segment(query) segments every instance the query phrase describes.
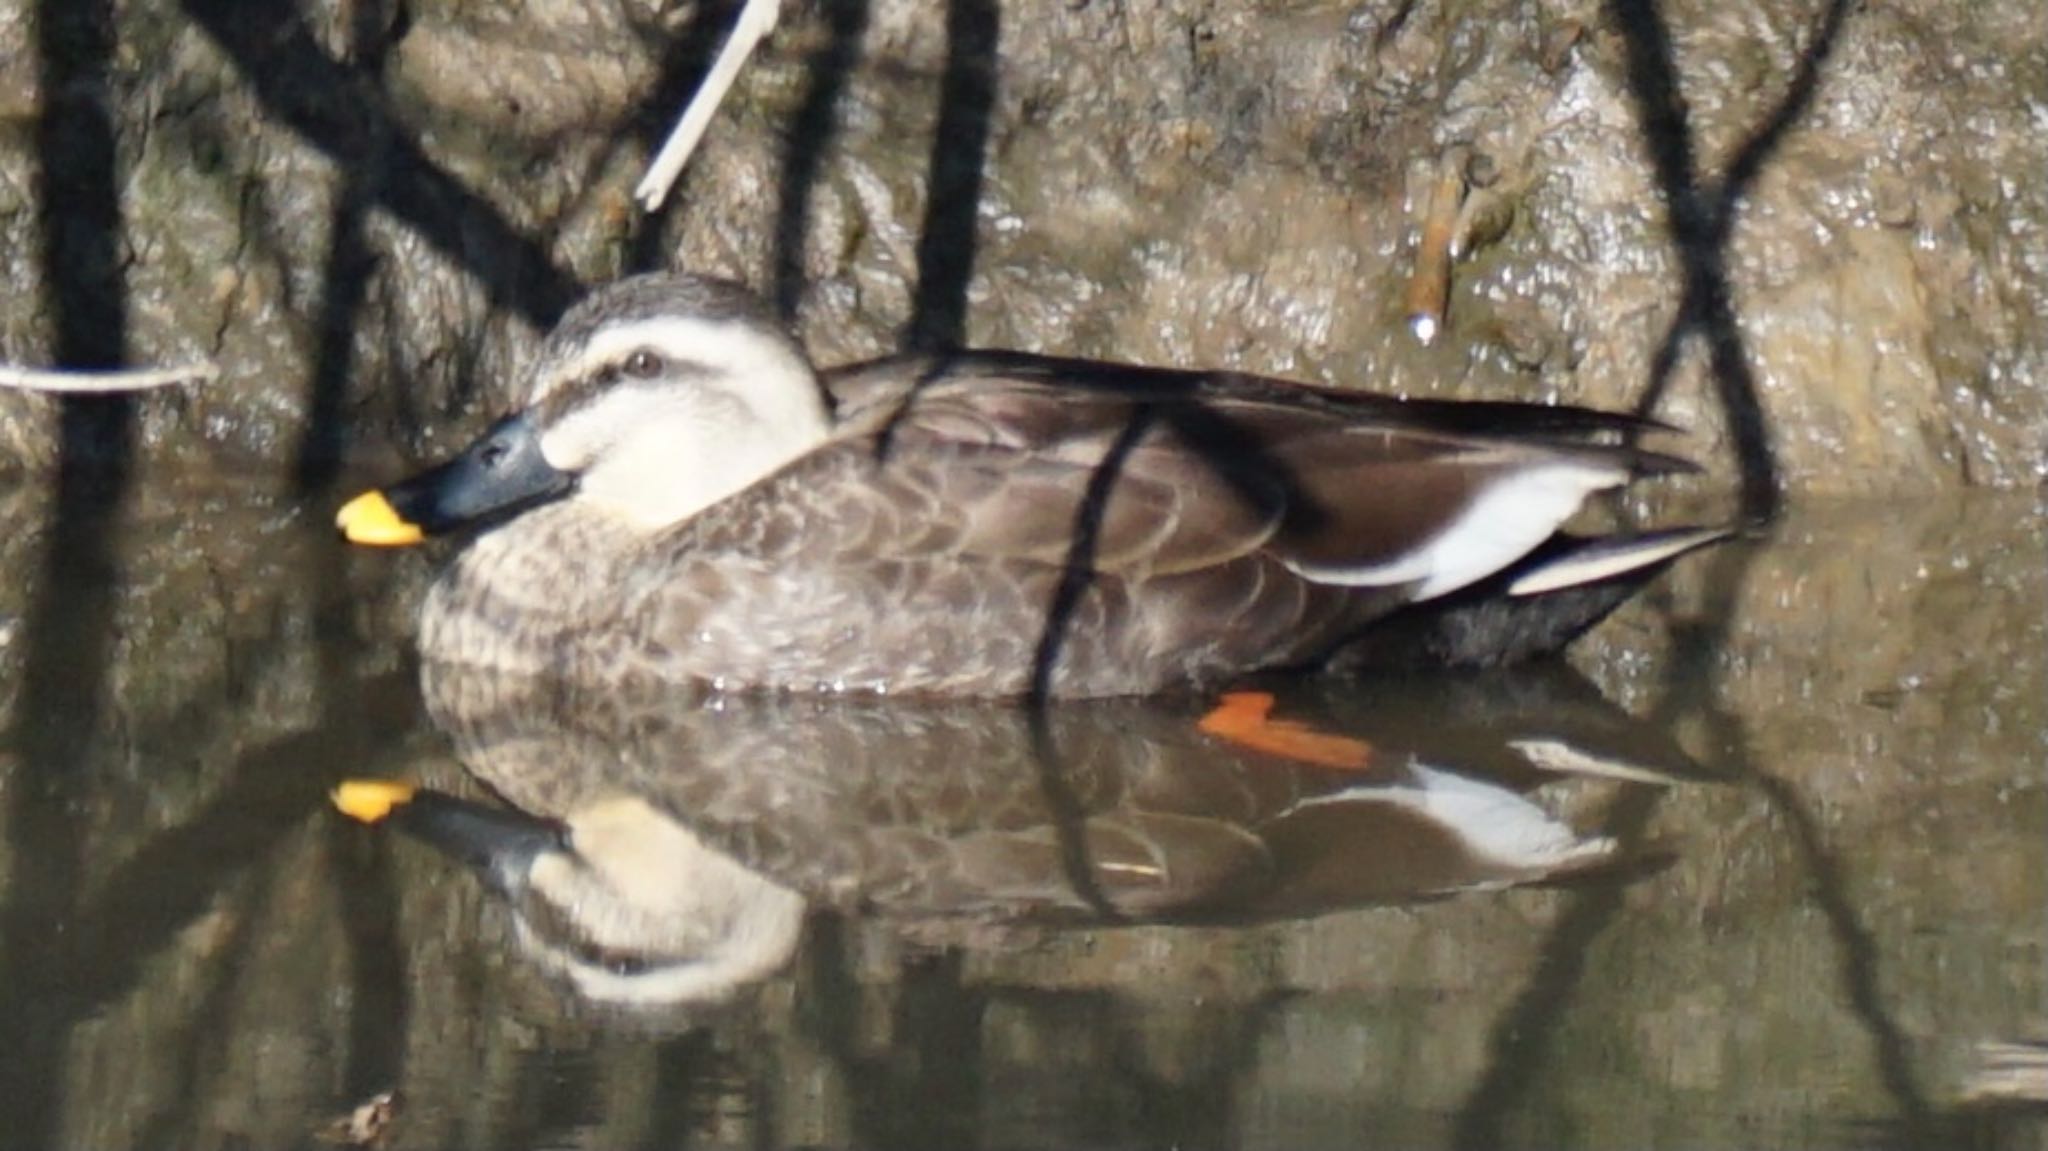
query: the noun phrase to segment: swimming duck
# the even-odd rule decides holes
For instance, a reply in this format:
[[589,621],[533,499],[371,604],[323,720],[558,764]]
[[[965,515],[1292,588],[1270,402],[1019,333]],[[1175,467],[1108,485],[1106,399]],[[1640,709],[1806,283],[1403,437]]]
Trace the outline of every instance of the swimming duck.
[[[1110,696],[1208,683],[1250,670],[1402,662],[1501,664],[1562,643],[1601,617],[1653,571],[1725,533],[1701,528],[1584,542],[1557,534],[1590,494],[1690,465],[1632,445],[1643,420],[1571,407],[1399,400],[1232,373],[1167,370],[1009,352],[900,355],[820,374],[766,304],[734,283],[659,272],[602,287],[564,316],[527,369],[524,405],[443,466],[345,505],[337,524],[356,543],[398,545],[468,526],[486,526],[435,583],[423,608],[421,646],[427,658],[587,679],[642,678],[715,690],[861,691],[963,696]],[[1374,627],[1418,605],[1431,610],[1401,627]]]

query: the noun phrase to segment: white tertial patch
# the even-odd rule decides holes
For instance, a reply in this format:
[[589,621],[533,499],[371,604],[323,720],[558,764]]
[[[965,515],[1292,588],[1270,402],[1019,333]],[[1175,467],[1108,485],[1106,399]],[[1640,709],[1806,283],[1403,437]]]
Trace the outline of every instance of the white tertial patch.
[[1423,544],[1384,563],[1356,566],[1289,564],[1300,575],[1315,582],[1345,586],[1388,586],[1415,582],[1414,598],[1421,600],[1446,594],[1495,573],[1535,549],[1577,511],[1588,494],[1623,483],[1628,475],[1620,466],[1561,459],[1508,471],[1477,492],[1456,517]]
[[1690,531],[1674,531],[1634,540],[1618,539],[1603,540],[1572,552],[1523,575],[1512,583],[1508,589],[1510,596],[1530,596],[1574,586],[1586,585],[1653,565],[1728,535],[1728,529],[1707,528]]
[[1558,739],[1531,738],[1511,741],[1508,745],[1534,767],[1554,774],[1592,777],[1666,786],[1674,781],[1670,775],[1617,758],[1601,755]]
[[1420,787],[1400,790],[1403,803],[1456,831],[1469,852],[1505,867],[1546,869],[1579,863],[1613,854],[1616,844],[1610,837],[1584,837],[1523,796],[1505,788],[1417,764],[1411,769]]
[[702,509],[757,482],[821,444],[829,434],[829,416],[813,370],[787,338],[739,320],[716,321],[672,315],[622,323],[599,330],[560,374],[536,386],[534,400],[545,398],[565,381],[581,378],[646,349],[663,358],[662,374],[646,380],[624,376],[541,432],[541,452],[552,466],[578,474],[577,500],[607,509],[641,530],[657,530],[684,521]]
[[1609,837],[1586,837],[1513,790],[1414,762],[1410,768],[1412,783],[1400,786],[1360,787],[1317,797],[1297,806],[1368,802],[1386,804],[1412,811],[1455,835],[1471,856],[1504,869],[1546,871],[1593,861],[1612,855],[1618,845]]

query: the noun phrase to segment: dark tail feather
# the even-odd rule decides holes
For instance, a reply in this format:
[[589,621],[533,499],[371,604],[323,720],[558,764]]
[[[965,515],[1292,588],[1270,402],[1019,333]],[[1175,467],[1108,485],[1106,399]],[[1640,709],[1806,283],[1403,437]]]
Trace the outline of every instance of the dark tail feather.
[[1560,533],[1514,566],[1448,596],[1410,606],[1374,624],[1333,656],[1329,665],[1340,670],[1406,670],[1418,668],[1487,668],[1504,666],[1557,652],[1605,617],[1679,557],[1730,537],[1734,529],[1687,527],[1629,536],[1586,538]]
[[1583,538],[1559,534],[1513,568],[1507,592],[1512,597],[1527,597],[1572,588],[1656,574],[1679,557],[1729,537],[1734,529],[1726,527],[1663,529],[1638,535]]

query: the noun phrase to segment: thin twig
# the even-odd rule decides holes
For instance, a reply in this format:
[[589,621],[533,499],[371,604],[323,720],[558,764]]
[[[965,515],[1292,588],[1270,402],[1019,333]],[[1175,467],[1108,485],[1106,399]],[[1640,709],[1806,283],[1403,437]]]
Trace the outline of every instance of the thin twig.
[[781,0],[747,0],[723,49],[645,173],[634,194],[646,211],[656,211],[662,204],[737,75],[759,42],[772,32],[779,21]]
[[1442,327],[1449,294],[1451,267],[1458,241],[1455,231],[1466,189],[1465,176],[1466,157],[1463,148],[1451,148],[1440,159],[1432,186],[1408,287],[1406,301],[1410,328],[1417,340],[1426,346],[1433,342]]
[[54,394],[82,394],[135,392],[190,382],[210,381],[218,377],[219,369],[212,363],[203,361],[175,367],[110,370],[44,369],[0,364],[0,388]]

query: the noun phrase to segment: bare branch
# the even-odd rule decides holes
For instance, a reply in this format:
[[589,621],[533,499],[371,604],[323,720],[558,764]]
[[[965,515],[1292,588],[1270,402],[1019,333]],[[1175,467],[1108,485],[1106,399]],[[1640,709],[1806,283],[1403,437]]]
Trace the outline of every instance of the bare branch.
[[782,0],[747,0],[723,49],[645,173],[634,194],[645,210],[652,212],[660,207],[708,126],[711,119],[742,68],[760,41],[773,31],[779,20]]
[[190,382],[207,382],[219,377],[219,369],[210,362],[198,362],[177,367],[110,370],[41,369],[0,364],[0,388],[52,394],[91,394],[135,392]]

